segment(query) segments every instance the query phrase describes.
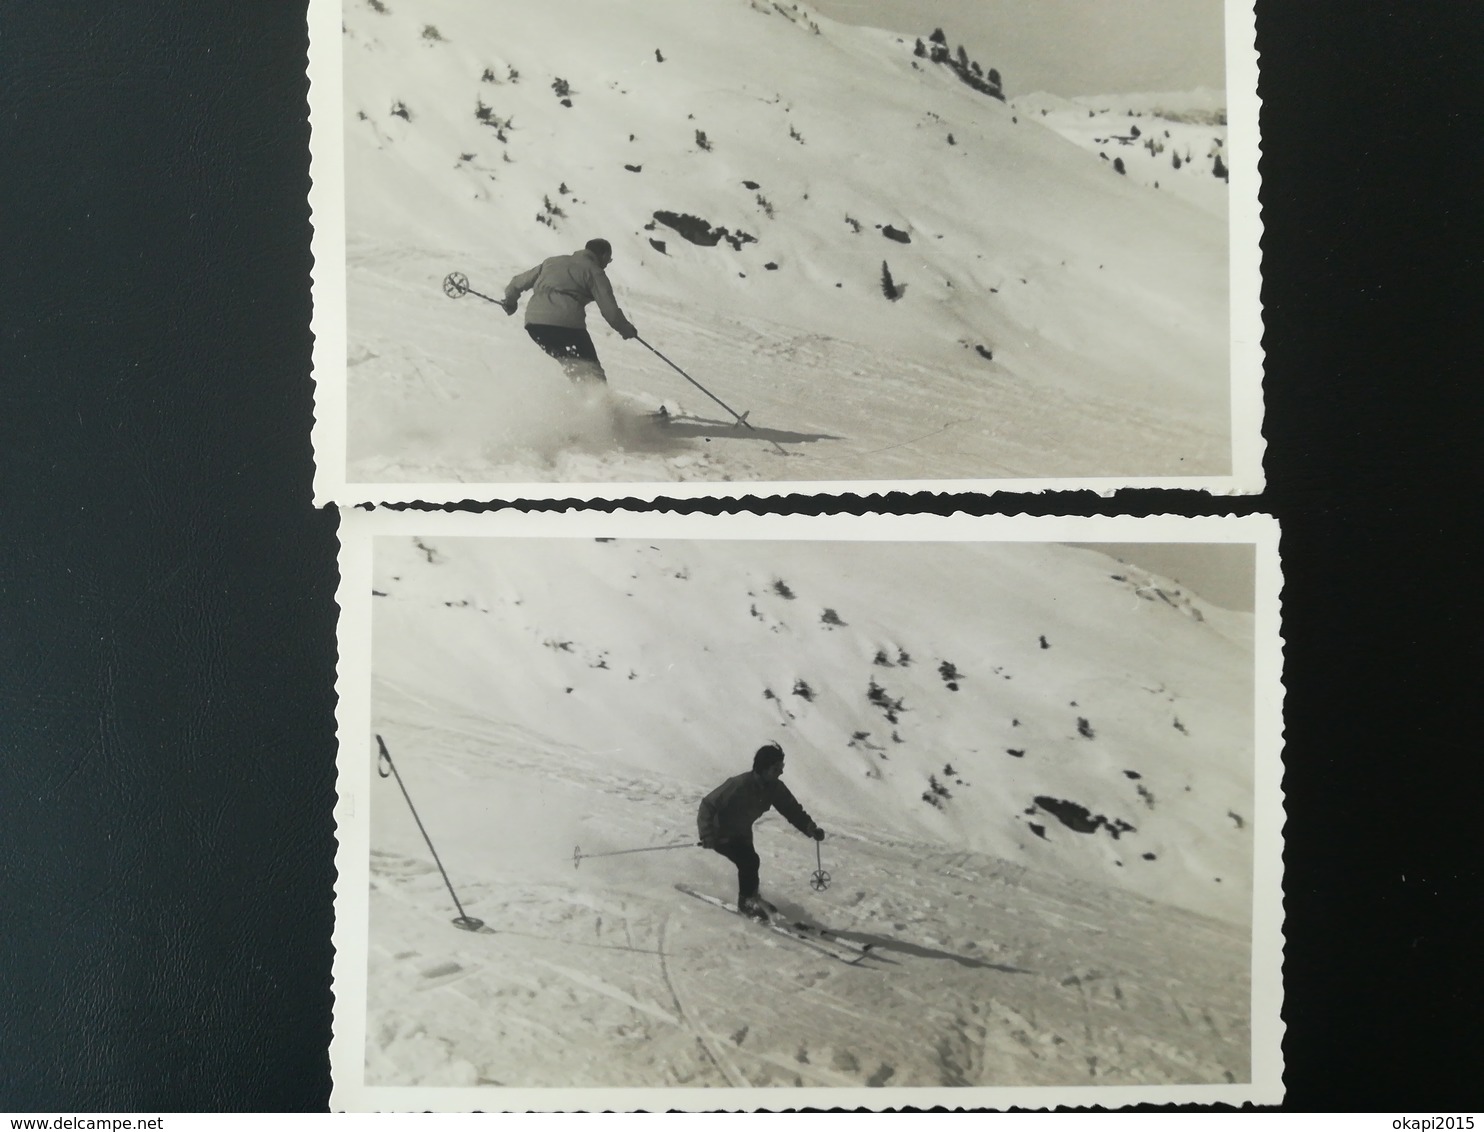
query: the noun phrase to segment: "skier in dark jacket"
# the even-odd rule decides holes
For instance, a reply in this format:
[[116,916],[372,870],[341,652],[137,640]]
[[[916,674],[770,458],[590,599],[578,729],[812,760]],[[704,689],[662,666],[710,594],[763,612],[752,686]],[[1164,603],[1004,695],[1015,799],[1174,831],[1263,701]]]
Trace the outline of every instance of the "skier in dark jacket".
[[594,301],[605,319],[624,339],[633,339],[639,334],[618,305],[605,272],[612,259],[612,247],[606,239],[594,239],[570,255],[550,257],[537,266],[512,278],[507,286],[501,306],[511,316],[517,311],[521,294],[533,291],[526,313],[526,332],[546,353],[560,361],[569,378],[575,381],[607,381],[585,322],[585,306]]
[[821,841],[825,835],[780,780],[784,764],[784,752],[776,742],[761,747],[754,755],[752,771],[729,778],[701,801],[697,815],[700,846],[717,852],[735,864],[738,871],[738,908],[745,914],[764,920],[771,908],[758,895],[760,861],[753,844],[753,824],[771,808],[775,808],[793,825],[807,836]]

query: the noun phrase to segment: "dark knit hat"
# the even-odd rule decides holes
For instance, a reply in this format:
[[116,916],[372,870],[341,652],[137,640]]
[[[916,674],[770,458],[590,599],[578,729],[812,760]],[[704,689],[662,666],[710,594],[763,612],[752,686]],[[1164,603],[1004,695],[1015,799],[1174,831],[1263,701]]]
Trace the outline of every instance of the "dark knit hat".
[[780,764],[784,761],[784,753],[779,743],[773,742],[760,747],[755,753],[753,763],[754,772],[761,771],[769,767]]
[[601,257],[607,258],[611,258],[612,254],[612,247],[608,240],[600,238],[596,238],[586,242],[585,249]]

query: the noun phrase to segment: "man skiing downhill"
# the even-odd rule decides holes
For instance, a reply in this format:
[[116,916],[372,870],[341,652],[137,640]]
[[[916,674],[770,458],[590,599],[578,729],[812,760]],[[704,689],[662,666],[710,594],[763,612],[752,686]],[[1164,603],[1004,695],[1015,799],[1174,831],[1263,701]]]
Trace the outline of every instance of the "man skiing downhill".
[[525,318],[527,333],[546,353],[560,361],[567,376],[575,382],[607,380],[585,323],[585,306],[595,301],[606,322],[625,339],[635,338],[639,333],[618,306],[605,271],[612,260],[612,247],[606,239],[593,239],[575,253],[547,258],[541,264],[512,278],[507,287],[501,305],[508,315],[515,315],[522,293],[532,291]]
[[736,865],[738,872],[738,910],[747,915],[766,921],[772,908],[758,896],[760,861],[753,844],[752,825],[771,808],[776,808],[789,822],[806,835],[818,841],[825,835],[780,780],[784,765],[784,752],[777,743],[769,743],[755,752],[752,770],[728,779],[705,797],[700,803],[697,816],[700,845],[719,853]]

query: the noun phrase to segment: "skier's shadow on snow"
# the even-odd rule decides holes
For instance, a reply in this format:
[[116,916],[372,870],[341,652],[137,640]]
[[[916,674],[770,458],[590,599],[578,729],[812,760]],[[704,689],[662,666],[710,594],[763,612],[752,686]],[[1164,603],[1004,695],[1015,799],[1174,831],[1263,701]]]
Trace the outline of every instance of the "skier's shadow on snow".
[[663,434],[670,437],[703,438],[720,437],[750,439],[776,443],[811,443],[824,440],[841,440],[846,438],[829,434],[795,432],[752,425],[743,425],[731,420],[721,420],[683,414],[669,416],[667,423],[662,426]]
[[995,963],[985,960],[903,941],[885,935],[859,932],[835,932],[839,937],[859,944],[872,946],[872,954],[880,956],[882,952],[890,951],[921,958],[949,960],[963,967],[996,970],[1004,973],[1033,974],[1030,970],[1007,964]]
[[967,968],[990,969],[1005,973],[1034,974],[1031,970],[950,952],[900,940],[883,934],[835,930],[830,928],[830,935],[863,946],[869,946],[873,957],[886,962],[895,962],[885,957],[885,952],[894,952],[918,958],[949,960]]

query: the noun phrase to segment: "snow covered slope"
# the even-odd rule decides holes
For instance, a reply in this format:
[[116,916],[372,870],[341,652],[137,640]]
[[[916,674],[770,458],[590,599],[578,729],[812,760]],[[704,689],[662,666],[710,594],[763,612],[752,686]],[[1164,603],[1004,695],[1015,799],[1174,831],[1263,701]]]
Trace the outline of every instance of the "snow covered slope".
[[1203,89],[1192,92],[1169,94],[1130,94],[1067,99],[1041,92],[1014,100],[1014,108],[1111,164],[1139,184],[1176,195],[1224,219],[1228,210],[1228,167],[1226,99],[1223,92]]
[[[380,538],[374,559],[372,727],[385,738],[470,912],[490,929],[473,937],[450,928],[448,897],[401,797],[389,783],[372,800],[367,1080],[376,1084],[717,1085],[1225,1083],[1250,1073],[1249,941],[1253,856],[1252,621],[1094,552],[1049,544],[942,544]],[[758,825],[764,891],[789,915],[835,928],[880,952],[865,970],[838,965],[675,892],[681,880],[726,895],[736,879],[726,861],[692,847],[697,800],[773,738],[789,752],[785,780],[829,835],[820,848],[834,884],[814,893],[815,848],[773,814]],[[681,848],[571,863],[574,843],[590,854],[651,845]]]
[[[799,5],[740,0],[472,4],[465,0],[348,0],[343,15],[349,336],[348,477],[364,482],[920,479],[1220,475],[1230,472],[1227,232],[1218,202],[1147,188],[914,52],[910,37],[834,24]],[[614,387],[630,410],[668,403],[695,418],[661,435],[636,423],[576,422],[558,371],[498,309],[471,296],[452,303],[438,287],[448,270],[466,271],[477,290],[497,296],[510,275],[597,235],[615,243],[614,284],[643,336],[758,423],[763,435],[747,434],[642,347],[594,327]]]

